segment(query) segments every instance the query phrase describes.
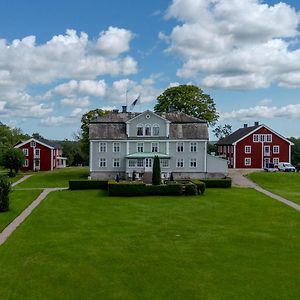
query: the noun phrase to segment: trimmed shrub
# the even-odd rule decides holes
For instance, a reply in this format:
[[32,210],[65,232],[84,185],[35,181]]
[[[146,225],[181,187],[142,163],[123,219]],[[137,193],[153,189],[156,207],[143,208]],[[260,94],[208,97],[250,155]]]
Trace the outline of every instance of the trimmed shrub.
[[167,195],[174,196],[178,195],[177,196],[182,194],[182,186],[179,184],[169,184],[167,185],[146,185],[145,193],[147,193],[144,195],[152,195],[169,196]]
[[197,187],[197,191],[200,196],[200,194],[203,195],[205,191],[206,185],[203,181],[197,180],[192,180],[191,182],[195,184]]
[[152,174],[152,184],[155,185],[160,185],[161,183],[161,176],[160,161],[158,156],[156,155],[154,158]]
[[207,189],[208,188],[231,188],[232,181],[231,178],[227,177],[228,178],[218,179],[201,179],[201,181],[205,183]]
[[192,183],[193,182],[189,182],[185,184],[184,183],[185,191],[185,195],[197,195],[197,188],[196,184]]
[[11,184],[9,180],[6,176],[2,176],[1,178],[0,176],[0,212],[4,212],[9,210],[9,194],[11,190]]
[[72,180],[70,181],[69,182],[69,189],[72,190],[77,190],[94,189],[106,189],[107,191],[108,185],[108,181],[106,180]]

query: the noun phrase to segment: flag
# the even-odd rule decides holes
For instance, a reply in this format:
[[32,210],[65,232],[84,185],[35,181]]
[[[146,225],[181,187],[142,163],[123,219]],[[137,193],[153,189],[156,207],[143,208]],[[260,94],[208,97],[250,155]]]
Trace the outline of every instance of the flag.
[[140,94],[132,103],[130,107],[130,110],[132,110],[139,101],[140,99]]

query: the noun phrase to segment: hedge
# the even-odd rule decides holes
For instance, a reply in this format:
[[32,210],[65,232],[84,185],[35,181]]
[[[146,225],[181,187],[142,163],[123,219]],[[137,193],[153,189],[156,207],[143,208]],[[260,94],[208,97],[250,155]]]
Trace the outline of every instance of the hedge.
[[192,183],[196,185],[197,189],[197,193],[200,194],[202,194],[203,195],[205,191],[206,185],[203,181],[199,180],[191,180]]
[[108,181],[106,180],[72,180],[70,181],[69,182],[69,189],[72,190],[77,190],[94,189],[106,189],[107,191],[108,185]]
[[228,178],[218,179],[201,179],[201,181],[205,183],[207,189],[208,188],[231,188],[232,181],[231,178],[227,177]]
[[191,182],[189,182],[183,185],[185,188],[185,195],[197,195],[197,185]]
[[151,185],[146,185],[145,183],[133,182],[135,183],[129,182],[121,182],[117,183],[116,181],[112,180],[108,182],[108,192],[109,196],[136,196],[159,195],[182,195],[182,187],[180,184],[158,185],[157,186]]

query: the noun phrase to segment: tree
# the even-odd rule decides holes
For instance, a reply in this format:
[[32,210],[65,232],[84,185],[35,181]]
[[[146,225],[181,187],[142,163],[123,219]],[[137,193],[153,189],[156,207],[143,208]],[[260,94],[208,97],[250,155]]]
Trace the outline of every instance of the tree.
[[226,124],[223,126],[220,125],[216,127],[213,131],[214,135],[218,138],[216,139],[221,139],[231,134],[232,132],[232,126],[228,124]]
[[89,160],[89,123],[94,119],[99,116],[104,116],[111,113],[111,111],[99,109],[94,109],[84,114],[81,119],[81,131],[80,136],[78,136],[80,143],[85,164],[88,164]]
[[173,110],[186,113],[187,114],[207,121],[210,125],[214,125],[217,120],[219,116],[216,110],[215,104],[213,99],[209,95],[204,93],[199,87],[192,85],[179,85],[181,86],[171,87],[167,89],[157,98],[158,102],[154,108],[155,112],[169,112]]
[[9,180],[6,176],[2,176],[1,178],[0,176],[0,212],[4,212],[9,210],[9,194],[11,190],[11,184]]
[[4,153],[2,158],[3,162],[2,162],[4,167],[10,169],[9,176],[13,176],[13,175],[18,173],[19,170],[24,163],[25,161],[25,157],[23,152],[22,151],[22,150],[14,148],[9,148]]
[[160,161],[158,156],[156,155],[154,158],[153,166],[152,177],[152,184],[155,185],[160,185],[161,183],[161,176]]
[[300,163],[300,138],[298,138],[292,137],[288,139],[295,144],[292,146],[291,155],[291,161],[293,165],[296,165]]

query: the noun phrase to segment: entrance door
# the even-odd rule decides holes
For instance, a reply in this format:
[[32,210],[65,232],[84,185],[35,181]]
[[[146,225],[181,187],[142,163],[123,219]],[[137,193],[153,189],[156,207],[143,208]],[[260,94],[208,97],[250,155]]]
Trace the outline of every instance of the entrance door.
[[270,162],[270,158],[264,158],[264,168],[268,166]]
[[152,159],[150,158],[145,158],[145,171],[147,172],[152,171]]

